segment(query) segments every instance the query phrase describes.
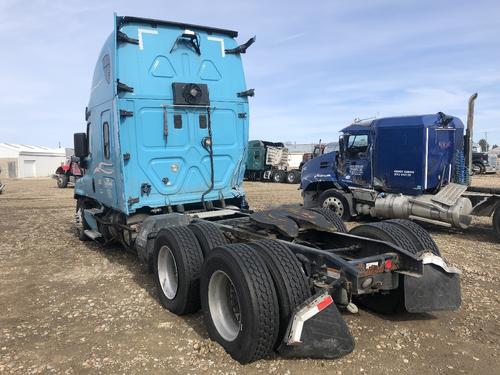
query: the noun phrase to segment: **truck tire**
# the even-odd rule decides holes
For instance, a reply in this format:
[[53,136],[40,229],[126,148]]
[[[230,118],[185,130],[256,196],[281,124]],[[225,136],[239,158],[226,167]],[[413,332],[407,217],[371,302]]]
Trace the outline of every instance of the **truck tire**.
[[201,301],[206,327],[210,338],[220,344],[232,358],[243,364],[257,360],[266,356],[272,350],[277,338],[279,327],[279,310],[278,301],[271,274],[263,261],[252,247],[247,244],[232,244],[212,249],[204,264],[201,275]]
[[69,178],[68,177],[66,174],[59,174],[57,178],[57,186],[60,188],[66,188],[68,185]]
[[311,208],[307,210],[309,210],[317,213],[322,215],[325,219],[333,225],[337,231],[343,233],[347,233],[348,231],[346,226],[342,219],[329,209],[328,208],[324,208],[320,207],[322,208]]
[[277,170],[272,176],[272,180],[277,183],[283,183],[285,180],[286,176],[286,172],[282,170]]
[[293,171],[289,171],[286,175],[286,182],[291,184],[295,184],[300,182],[300,172],[296,170],[291,170]]
[[200,245],[204,258],[206,258],[212,249],[217,247],[226,245],[228,242],[222,231],[215,225],[209,222],[205,221],[201,221],[190,224],[188,227],[194,233]]
[[271,275],[277,295],[279,306],[279,314],[280,318],[279,331],[274,347],[276,349],[280,344],[283,339],[291,317],[296,307],[298,306],[311,296],[311,291],[307,279],[297,258],[287,246],[277,241],[271,240],[262,240],[260,241],[251,242],[248,244],[255,249],[266,265]]
[[318,201],[318,206],[323,208],[327,208],[331,210],[344,221],[349,221],[351,218],[350,208],[347,200],[342,193],[335,189],[329,189],[320,194]]
[[186,226],[174,226],[160,230],[155,240],[154,246],[153,263],[154,277],[156,285],[158,289],[160,302],[167,309],[175,314],[180,315],[196,312],[200,308],[199,287],[200,274],[203,261],[203,254],[199,244],[193,232]]
[[492,219],[492,223],[497,239],[500,240],[500,205],[497,205],[497,206],[493,215]]
[[405,231],[401,229],[396,225],[383,222],[379,222],[377,223],[372,223],[360,225],[352,229],[349,233],[363,237],[367,237],[384,241],[394,244],[414,254],[418,253],[420,251],[416,245],[412,237],[408,235]]
[[419,251],[429,250],[436,255],[441,256],[439,249],[434,241],[430,235],[426,230],[416,223],[412,221],[404,219],[391,219],[383,222],[393,225],[397,226],[406,232],[408,236],[412,238],[413,242]]
[[485,174],[486,170],[485,166],[481,163],[473,163],[473,168],[474,174]]
[[77,202],[75,216],[75,224],[77,235],[80,241],[86,241],[90,240],[88,236],[84,233],[84,231],[90,229],[85,219],[83,211],[84,207],[84,203],[80,198]]

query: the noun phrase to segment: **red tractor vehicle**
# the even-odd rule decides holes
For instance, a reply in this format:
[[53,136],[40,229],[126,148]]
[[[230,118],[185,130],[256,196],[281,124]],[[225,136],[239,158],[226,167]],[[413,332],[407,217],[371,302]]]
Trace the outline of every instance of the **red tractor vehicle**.
[[68,158],[66,162],[61,164],[57,169],[53,176],[57,181],[57,186],[60,188],[65,188],[68,186],[68,182],[74,184],[76,180],[82,176],[82,172],[78,161],[73,160],[73,157]]

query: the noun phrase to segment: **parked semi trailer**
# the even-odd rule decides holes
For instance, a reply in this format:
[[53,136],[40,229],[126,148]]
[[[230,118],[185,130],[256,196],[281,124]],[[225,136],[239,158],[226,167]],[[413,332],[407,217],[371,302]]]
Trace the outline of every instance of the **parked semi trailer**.
[[249,210],[242,185],[248,136],[248,101],[241,57],[253,40],[238,46],[235,31],[188,24],[115,15],[115,27],[101,50],[95,69],[89,105],[86,111],[87,132],[74,134],[76,155],[84,172],[75,187],[77,233],[81,240],[91,239],[104,243],[119,241],[152,271],[161,304],[174,314],[183,315],[202,309],[208,334],[239,362],[246,363],[262,358],[273,350],[290,357],[337,358],[354,350],[354,340],[339,311],[344,308],[355,313],[356,303],[381,311],[404,309],[411,313],[458,309],[461,300],[459,271],[444,260],[429,235],[417,225],[398,220],[359,228],[356,233],[348,233],[343,222],[328,210],[292,207],[256,212]]
[[460,119],[442,114],[385,118],[356,122],[343,129],[339,142],[340,150],[313,159],[303,167],[301,185],[305,208],[322,207],[330,209],[345,220],[355,216],[366,215],[379,218],[409,219],[465,229],[470,225],[474,215],[492,217],[494,229],[500,237],[500,189],[484,189],[470,186],[470,176],[474,167],[472,154],[473,109],[477,93],[470,98],[467,127],[464,135],[464,126]]
[[258,140],[253,140],[248,142],[248,146],[245,175],[245,178],[252,181],[258,180],[267,181],[271,181],[279,183],[286,182],[294,184],[300,182],[300,175],[299,164],[295,166],[290,164],[288,148],[281,142],[273,142]]

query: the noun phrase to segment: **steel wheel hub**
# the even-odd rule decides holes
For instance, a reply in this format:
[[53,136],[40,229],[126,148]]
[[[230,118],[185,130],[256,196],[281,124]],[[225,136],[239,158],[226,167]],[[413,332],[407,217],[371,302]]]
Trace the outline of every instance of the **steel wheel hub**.
[[171,250],[166,246],[162,246],[159,251],[158,258],[158,276],[161,287],[164,294],[168,299],[172,299],[176,296],[178,288],[178,272],[176,262],[173,254]]
[[240,330],[241,324],[241,311],[238,296],[231,280],[225,272],[218,270],[211,275],[208,287],[208,301],[211,318],[219,334],[227,341],[232,341],[236,339]]
[[331,210],[336,213],[339,217],[342,217],[344,213],[344,207],[340,199],[336,197],[332,196],[325,199],[322,206]]

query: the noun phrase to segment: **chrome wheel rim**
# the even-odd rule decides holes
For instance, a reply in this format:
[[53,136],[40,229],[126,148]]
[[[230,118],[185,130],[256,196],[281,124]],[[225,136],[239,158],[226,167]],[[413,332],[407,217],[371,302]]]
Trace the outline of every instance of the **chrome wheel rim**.
[[223,339],[229,342],[234,341],[238,336],[241,326],[241,312],[239,299],[232,281],[225,272],[218,270],[211,275],[208,287],[208,303],[211,317],[215,327]]
[[325,199],[322,206],[331,210],[337,214],[337,216],[342,217],[344,213],[344,207],[340,199],[336,197],[332,196]]
[[158,258],[157,266],[158,270],[158,277],[163,293],[168,299],[172,299],[176,296],[178,288],[178,271],[176,263],[175,258],[171,250],[166,246],[162,246],[159,251]]

